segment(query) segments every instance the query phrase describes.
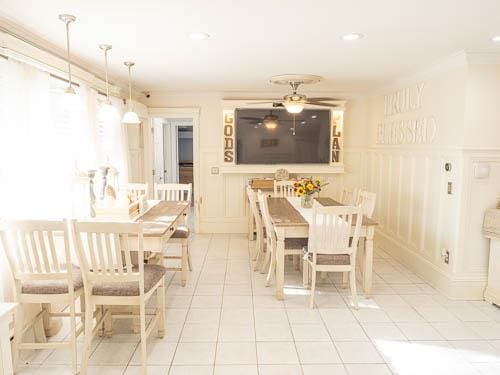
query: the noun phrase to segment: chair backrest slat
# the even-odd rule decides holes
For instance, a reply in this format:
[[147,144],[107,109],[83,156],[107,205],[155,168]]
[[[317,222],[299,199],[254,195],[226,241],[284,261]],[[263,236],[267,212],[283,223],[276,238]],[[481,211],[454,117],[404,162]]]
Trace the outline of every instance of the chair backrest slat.
[[[140,286],[140,293],[144,294],[144,283],[139,280],[144,277],[143,259],[144,259],[142,223],[116,223],[94,222],[80,222],[74,221],[72,226],[74,235],[76,252],[83,272],[85,284],[90,288],[97,282],[114,282],[119,283],[131,281],[139,281]],[[91,245],[85,247],[81,237],[90,236],[95,237],[97,247]],[[131,251],[137,252],[138,256],[137,268],[135,268],[132,260]],[[129,242],[132,238],[130,237],[135,237],[133,242],[139,244],[132,249]],[[93,266],[94,260],[100,263],[98,267]],[[98,254],[91,255],[96,249]]]
[[258,199],[260,208],[262,215],[262,219],[264,223],[264,227],[266,231],[266,239],[268,246],[271,246],[271,250],[275,248],[277,243],[276,235],[272,224],[269,212],[268,201],[268,197],[260,191],[258,193]]
[[142,197],[140,196],[148,195],[148,184],[146,183],[130,183],[120,186],[120,190],[125,191],[126,191],[133,194],[137,197]]
[[295,197],[296,195],[295,191],[294,190],[294,185],[296,181],[292,181],[288,180],[282,181],[274,180],[274,196],[277,197]]
[[[50,249],[51,255],[51,261],[56,272],[60,272],[61,270],[61,265],[58,256],[53,234],[51,230],[47,232],[48,244]],[[66,242],[65,245],[66,247]]]
[[355,254],[359,237],[362,220],[361,208],[358,206],[334,206],[324,207],[315,202],[313,208],[312,222],[309,227],[309,251],[314,253],[327,254]]
[[373,216],[374,208],[375,210],[376,197],[376,193],[371,192],[362,190],[359,193],[357,204],[361,206],[362,211],[364,215],[370,218]]
[[341,201],[344,205],[357,205],[359,193],[359,189],[355,188],[353,189],[344,187],[342,190]]
[[155,184],[154,189],[155,199],[159,200],[174,201],[184,201],[191,202],[192,194],[192,184],[179,184],[169,183],[167,184]]
[[[0,223],[0,239],[16,282],[23,280],[36,279],[45,279],[49,280],[71,278],[72,268],[70,251],[68,241],[69,235],[66,221],[20,220],[5,220]],[[56,247],[55,236],[58,240]]]
[[257,204],[257,195],[253,189],[249,186],[247,186],[247,195],[249,200],[251,212],[256,224],[257,230],[262,227],[263,224],[260,212],[259,213],[259,208]]

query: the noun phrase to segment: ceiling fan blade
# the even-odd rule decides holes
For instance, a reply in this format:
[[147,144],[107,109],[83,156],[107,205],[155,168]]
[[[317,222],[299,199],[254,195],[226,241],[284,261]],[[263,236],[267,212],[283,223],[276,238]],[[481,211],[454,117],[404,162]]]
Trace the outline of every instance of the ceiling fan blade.
[[317,101],[321,102],[326,101],[339,101],[343,100],[343,99],[327,97],[315,97],[309,98],[309,97],[305,100],[310,101]]
[[267,104],[279,103],[283,103],[285,101],[282,99],[275,99],[277,100],[273,100],[258,102],[250,102],[244,104],[250,105]]
[[243,120],[256,121],[262,121],[262,119],[261,118],[253,117],[246,117],[244,116],[239,118]]
[[329,107],[332,108],[339,107],[339,105],[337,104],[326,103],[320,102],[313,102],[307,101],[304,103],[319,106]]

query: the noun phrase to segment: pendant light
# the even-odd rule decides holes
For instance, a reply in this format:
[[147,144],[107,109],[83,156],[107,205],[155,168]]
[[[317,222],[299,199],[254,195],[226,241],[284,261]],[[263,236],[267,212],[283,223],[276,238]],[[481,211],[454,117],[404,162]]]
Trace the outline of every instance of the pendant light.
[[98,46],[104,52],[105,66],[105,72],[106,94],[106,101],[101,106],[99,112],[99,117],[102,121],[109,122],[115,120],[113,119],[118,119],[118,112],[116,108],[112,104],[110,98],[109,92],[108,69],[108,51],[112,49],[112,46],[107,44],[102,44]]
[[76,21],[76,17],[72,15],[68,14],[60,14],[59,17],[60,20],[65,23],[66,31],[66,50],[67,54],[68,76],[68,87],[64,90],[63,99],[63,104],[65,108],[69,108],[71,109],[77,106],[77,96],[72,84],[71,64],[70,51],[70,40],[69,27],[70,23]]
[[133,111],[132,98],[132,92],[131,71],[131,67],[135,65],[135,63],[133,62],[127,61],[123,64],[128,67],[129,83],[129,110],[125,113],[123,117],[122,122],[126,124],[140,124],[140,120],[137,114]]

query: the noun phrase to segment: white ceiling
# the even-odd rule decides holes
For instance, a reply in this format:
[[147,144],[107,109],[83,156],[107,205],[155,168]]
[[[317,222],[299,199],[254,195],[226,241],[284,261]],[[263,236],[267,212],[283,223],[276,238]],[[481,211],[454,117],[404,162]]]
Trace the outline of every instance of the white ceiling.
[[[472,50],[500,51],[500,43],[491,43],[491,36],[500,35],[500,0],[343,0],[145,0],[141,1],[119,0],[58,0],[44,1],[22,0],[0,0],[0,14],[62,48],[64,44],[64,27],[57,17],[59,13],[72,13],[79,19],[71,28],[74,55],[99,67],[103,59],[97,44],[108,43],[114,45],[110,55],[112,74],[123,79],[127,73],[121,62],[130,58],[137,63],[134,73],[134,82],[143,90],[191,91],[200,90],[239,90],[243,91],[274,90],[268,82],[269,77],[276,74],[293,73],[317,74],[325,77],[325,81],[314,87],[314,91],[357,92],[368,89],[403,74],[415,71],[448,55],[463,49]],[[195,42],[186,37],[190,31],[202,31],[211,34],[210,40]],[[355,31],[366,36],[360,41],[348,43],[341,40],[340,35]]]

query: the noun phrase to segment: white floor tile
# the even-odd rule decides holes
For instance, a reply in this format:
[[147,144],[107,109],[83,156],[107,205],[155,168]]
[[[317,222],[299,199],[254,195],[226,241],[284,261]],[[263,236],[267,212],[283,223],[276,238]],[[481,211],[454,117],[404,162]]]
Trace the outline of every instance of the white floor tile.
[[255,329],[253,324],[237,324],[239,325],[231,324],[221,324],[219,331],[219,342],[251,342],[256,340],[255,335]]
[[429,323],[396,323],[398,327],[409,340],[442,340],[443,338],[437,330]]
[[375,340],[393,340],[397,341],[402,340],[407,340],[406,336],[402,332],[394,323],[364,323],[362,326],[364,330],[370,339]]
[[216,365],[214,375],[236,375],[234,374],[243,375],[258,375],[257,365]]
[[217,345],[216,360],[216,365],[232,365],[253,364],[257,364],[256,347],[255,343],[242,343],[224,342]]
[[107,343],[101,342],[97,347],[93,353],[90,358],[89,364],[94,365],[127,365],[132,357],[133,354],[137,346],[137,343]]
[[210,365],[214,364],[215,359],[216,343],[179,343],[176,350],[173,362],[174,365]]
[[196,365],[192,366],[186,365],[173,365],[167,375],[213,375],[214,367],[205,365]]
[[432,323],[432,325],[445,339],[450,340],[476,340],[481,338],[475,331],[470,328],[463,323]]
[[346,364],[345,366],[349,375],[393,375],[390,369],[387,365],[383,364]]
[[[148,365],[147,369],[148,373],[148,375],[164,375],[169,374],[169,366]],[[126,369],[123,375],[141,375],[143,374],[142,370],[142,366],[137,365],[131,365],[126,368]],[[103,375],[107,375],[107,372],[103,371],[95,374]]]
[[365,332],[362,327],[359,323],[340,323],[338,324],[327,324],[327,328],[331,336],[334,341],[368,341],[368,337],[366,336]]
[[183,328],[180,339],[181,342],[216,342],[218,334],[219,326],[217,323],[186,323]]
[[300,363],[305,364],[330,364],[341,363],[340,358],[334,345],[332,342],[296,342],[296,346],[299,357]]
[[[167,366],[171,364],[175,351],[176,347],[176,343],[162,342],[147,342],[147,363],[150,365],[165,365]],[[141,365],[141,349],[140,345],[138,345],[130,362],[131,365]]]
[[293,342],[257,342],[257,355],[259,364],[298,364],[299,362],[295,346]]
[[339,353],[341,358],[344,363],[368,363],[372,364],[379,363],[384,363],[384,361],[377,351],[375,347],[371,343],[367,342],[349,342],[346,341],[342,342],[335,342],[335,345]]
[[329,334],[323,324],[292,324],[291,326],[293,337],[295,341],[331,341]]
[[300,365],[259,365],[258,367],[259,371],[259,375],[302,375],[302,373]]
[[303,364],[302,366],[303,374],[306,375],[347,375],[346,369],[345,369],[344,365],[338,364]]
[[293,339],[292,332],[289,325],[287,321],[282,323],[269,324],[265,324],[257,323],[255,329],[256,327],[256,341],[292,341]]

